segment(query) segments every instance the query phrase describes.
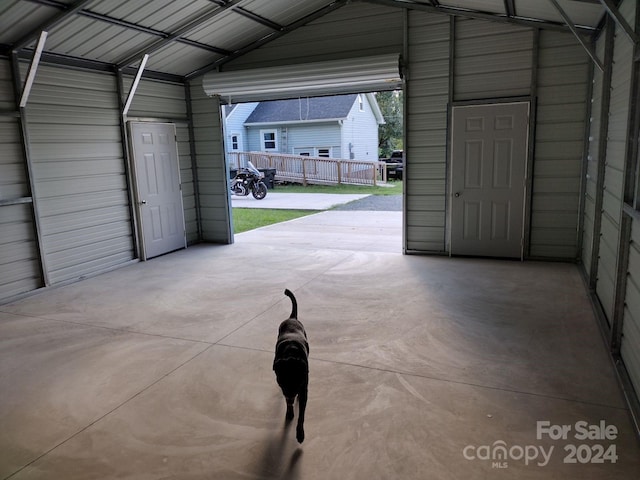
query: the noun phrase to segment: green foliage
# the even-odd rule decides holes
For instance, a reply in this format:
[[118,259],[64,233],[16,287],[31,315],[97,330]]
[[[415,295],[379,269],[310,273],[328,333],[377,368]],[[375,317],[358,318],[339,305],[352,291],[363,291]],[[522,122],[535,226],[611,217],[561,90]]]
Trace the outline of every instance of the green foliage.
[[390,181],[384,186],[354,185],[348,185],[344,184],[338,185],[309,185],[305,186],[301,184],[287,184],[283,185],[279,184],[274,191],[278,193],[316,193],[339,194],[361,194],[384,195],[398,195],[403,193],[403,181]]
[[387,92],[377,92],[376,99],[381,110],[386,123],[379,126],[379,157],[389,157],[392,151],[398,149],[403,149],[403,91],[389,91]]
[[234,233],[236,234],[265,226],[290,220],[304,216],[313,214],[319,212],[314,210],[293,210],[269,209],[233,208],[233,215]]

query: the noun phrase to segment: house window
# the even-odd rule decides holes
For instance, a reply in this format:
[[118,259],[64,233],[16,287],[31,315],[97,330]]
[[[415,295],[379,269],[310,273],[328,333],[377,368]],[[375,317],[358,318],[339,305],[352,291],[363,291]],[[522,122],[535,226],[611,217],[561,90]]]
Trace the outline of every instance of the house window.
[[359,94],[358,97],[359,110],[360,112],[364,112],[364,99],[362,94]]
[[331,156],[331,149],[329,148],[318,148],[317,151],[318,152],[317,155],[319,157],[323,157],[330,158]]
[[271,150],[277,150],[277,139],[276,134],[277,134],[276,130],[261,130],[260,132],[261,136],[262,148],[264,151]]
[[240,138],[239,134],[232,134],[231,137],[231,143],[230,141],[232,151],[236,151],[240,150]]

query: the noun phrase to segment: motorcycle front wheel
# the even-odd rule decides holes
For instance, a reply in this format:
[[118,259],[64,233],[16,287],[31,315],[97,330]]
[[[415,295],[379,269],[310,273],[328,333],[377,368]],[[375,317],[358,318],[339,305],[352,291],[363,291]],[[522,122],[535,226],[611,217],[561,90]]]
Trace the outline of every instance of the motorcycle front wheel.
[[266,197],[267,193],[267,187],[265,183],[261,181],[257,183],[256,183],[253,188],[252,190],[252,194],[255,199],[260,200]]

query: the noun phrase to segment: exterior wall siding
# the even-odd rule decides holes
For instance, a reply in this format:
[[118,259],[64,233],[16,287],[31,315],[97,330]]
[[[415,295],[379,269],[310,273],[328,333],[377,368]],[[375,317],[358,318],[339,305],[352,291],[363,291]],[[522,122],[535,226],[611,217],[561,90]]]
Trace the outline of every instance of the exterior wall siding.
[[[0,204],[0,300],[32,290],[41,286],[39,263],[31,204]],[[25,170],[24,159],[21,146],[21,138],[18,118],[12,115],[17,110],[13,92],[11,68],[8,60],[0,59],[0,149],[0,202],[7,202],[28,196],[29,192]],[[5,117],[1,112],[8,112]]]
[[[603,198],[602,221],[596,291],[606,314],[610,321],[613,317],[616,277],[616,271],[623,200],[623,176],[627,136],[631,82],[631,69],[633,62],[633,47],[627,36],[616,26],[611,92]],[[625,0],[620,7],[620,11],[631,25],[635,25],[635,2]]]
[[[185,89],[183,85],[142,79],[139,84],[128,114],[128,118],[137,118],[150,121],[175,123],[176,127],[180,173],[181,180],[186,232],[188,245],[199,241],[194,180],[189,139],[187,104],[185,96]],[[128,94],[133,78],[126,78],[123,95]]]
[[410,11],[409,18],[408,72],[409,78],[405,93],[406,138],[405,195],[406,208],[405,221],[405,247],[407,251],[424,252],[446,252],[445,227],[446,209],[447,147],[447,109],[449,98],[449,74],[450,24],[449,17]]
[[278,153],[292,154],[297,153],[299,149],[304,149],[317,147],[324,148],[332,148],[332,157],[336,158],[340,158],[341,150],[341,134],[340,127],[336,121],[329,123],[316,123],[309,125],[284,125],[278,124],[266,126],[253,126],[247,128],[248,144],[250,151],[263,151],[260,135],[260,130],[276,130],[278,137]]
[[129,202],[120,131],[120,119],[115,76],[106,74],[40,65],[27,109],[27,116],[35,186],[34,195],[38,201],[43,251],[51,284],[73,280],[123,264],[134,258]]
[[580,256],[577,247],[579,210],[588,96],[590,60],[573,36],[558,32],[540,31],[537,78],[537,119],[533,176],[533,201],[531,219],[530,256],[535,257],[544,257],[576,259]]
[[[345,159],[350,159],[352,152],[354,160],[374,161],[378,161],[378,124],[366,95],[362,95],[363,99],[363,110],[361,112],[358,100],[355,101],[353,106],[342,126],[341,152],[337,152],[334,156]],[[354,146],[350,150],[350,144]]]
[[190,86],[195,146],[195,151],[197,171],[197,179],[200,202],[200,216],[202,240],[215,243],[227,244],[232,242],[232,237],[228,189],[227,168],[224,157],[220,111],[220,106],[218,100],[205,96],[201,79],[191,82]]

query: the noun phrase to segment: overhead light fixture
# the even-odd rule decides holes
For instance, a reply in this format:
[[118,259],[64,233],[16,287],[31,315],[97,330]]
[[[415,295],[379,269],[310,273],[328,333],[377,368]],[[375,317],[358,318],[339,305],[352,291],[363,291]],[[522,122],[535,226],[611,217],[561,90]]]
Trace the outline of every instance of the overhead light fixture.
[[392,90],[401,88],[402,82],[399,53],[310,63],[221,72],[210,72],[204,75],[203,84],[205,93],[210,96],[218,96],[236,103],[300,97]]

